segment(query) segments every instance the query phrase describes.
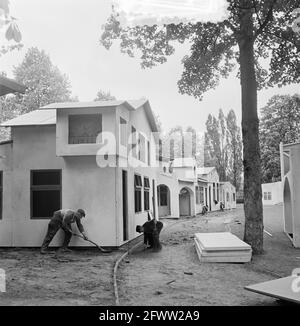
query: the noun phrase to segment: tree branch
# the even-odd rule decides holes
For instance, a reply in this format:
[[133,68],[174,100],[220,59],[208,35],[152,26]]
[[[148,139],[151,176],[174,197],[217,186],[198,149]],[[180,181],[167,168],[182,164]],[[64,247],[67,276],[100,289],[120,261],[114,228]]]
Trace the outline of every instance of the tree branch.
[[[261,34],[270,21],[272,21],[273,17],[273,10],[275,5],[277,1],[278,0],[273,0],[272,4],[271,4],[265,19],[263,23],[262,24],[259,17],[259,22],[260,26],[258,30],[255,33],[255,34],[254,38],[258,38],[256,37]],[[258,14],[257,8],[255,0],[253,0],[253,4],[255,5],[255,11],[257,12],[257,16]]]

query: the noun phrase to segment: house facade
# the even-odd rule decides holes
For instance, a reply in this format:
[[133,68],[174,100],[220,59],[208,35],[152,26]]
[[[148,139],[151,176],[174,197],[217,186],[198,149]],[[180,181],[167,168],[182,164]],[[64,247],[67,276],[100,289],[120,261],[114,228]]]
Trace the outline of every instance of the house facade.
[[[119,246],[136,236],[135,226],[146,222],[148,209],[157,212],[156,197],[156,168],[151,167],[151,160],[156,161],[153,134],[157,131],[155,122],[148,100],[128,102],[117,101],[113,102],[73,103],[54,104],[9,121],[3,125],[12,129],[12,142],[0,145],[0,166],[2,186],[2,217],[0,221],[0,246],[18,246],[23,247],[40,246],[45,235],[48,222],[54,211],[61,208],[83,208],[88,215],[83,224],[90,238],[104,246]],[[71,245],[83,246],[87,244],[82,239],[73,238]],[[55,246],[61,243],[61,234],[57,234],[51,245]],[[128,144],[128,139],[134,129],[135,144]],[[96,138],[102,131],[102,139]],[[129,159],[133,161],[132,165],[128,164]],[[141,145],[137,147],[137,138]],[[118,140],[114,144],[113,137]]]
[[161,160],[158,175],[158,207],[159,217],[163,217],[178,218],[182,216],[193,216],[201,213],[204,205],[208,207],[209,212],[220,210],[220,205],[222,201],[226,209],[231,209],[236,208],[236,192],[235,187],[228,182],[220,182],[218,173],[215,167],[209,167],[197,168],[195,158],[176,158],[173,160]]
[[282,144],[281,142],[280,147],[281,173],[282,186],[283,204],[283,208],[284,230],[287,235],[293,244],[296,248],[300,248],[300,201],[298,200],[298,196],[300,189],[300,143],[288,144]]
[[275,205],[283,203],[283,199],[282,182],[280,181],[278,182],[269,183],[265,184],[262,184],[262,197],[263,205],[267,206],[271,205]]
[[[0,239],[0,246],[15,247],[35,247],[40,246],[45,235],[48,223],[54,211],[63,208],[77,209],[84,208],[87,217],[82,221],[89,238],[103,246],[118,247],[139,235],[135,232],[136,225],[146,222],[149,210],[157,217],[175,217],[195,215],[201,212],[203,205],[207,204],[210,211],[219,210],[223,186],[215,169],[197,171],[195,159],[185,159],[169,161],[157,161],[157,127],[149,102],[143,99],[136,101],[120,101],[59,103],[49,105],[6,122],[2,126],[11,128],[12,141],[0,144],[0,188],[1,192]],[[70,246],[86,246],[86,242],[77,237],[73,237]],[[62,232],[58,232],[50,245],[57,246],[61,244]]]

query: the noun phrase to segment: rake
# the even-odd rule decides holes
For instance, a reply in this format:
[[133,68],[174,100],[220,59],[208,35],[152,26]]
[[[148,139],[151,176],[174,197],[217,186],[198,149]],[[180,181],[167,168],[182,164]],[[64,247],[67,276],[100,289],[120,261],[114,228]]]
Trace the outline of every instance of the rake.
[[89,239],[83,239],[85,238],[81,235],[74,233],[73,234],[73,235],[79,237],[88,242],[89,242],[97,247],[101,252],[106,253],[110,253],[113,251],[111,250],[105,249],[100,246],[96,243]]

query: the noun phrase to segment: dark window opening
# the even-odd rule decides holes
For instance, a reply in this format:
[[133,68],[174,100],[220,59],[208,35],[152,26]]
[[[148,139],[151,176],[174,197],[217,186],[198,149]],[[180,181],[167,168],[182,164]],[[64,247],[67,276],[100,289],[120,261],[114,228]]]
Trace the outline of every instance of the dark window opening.
[[144,209],[145,211],[149,211],[150,209],[150,182],[148,178],[144,178]]
[[102,114],[87,114],[83,115],[69,115],[69,144],[89,144],[96,143],[98,135],[102,132]]
[[141,176],[137,175],[135,175],[134,178],[134,187],[135,195],[134,193],[135,203],[135,213],[138,213],[142,211],[142,180]]
[[52,217],[54,211],[61,209],[61,170],[47,170],[43,171],[31,171],[31,219],[47,219]]

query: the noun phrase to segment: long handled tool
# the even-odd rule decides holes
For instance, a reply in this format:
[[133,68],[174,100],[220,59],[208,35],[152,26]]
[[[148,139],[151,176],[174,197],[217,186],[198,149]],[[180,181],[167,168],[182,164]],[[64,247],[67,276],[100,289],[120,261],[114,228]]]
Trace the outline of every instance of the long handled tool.
[[101,252],[106,253],[110,253],[113,251],[111,250],[105,249],[100,246],[96,243],[89,239],[86,239],[82,236],[78,234],[74,233],[73,234],[73,235],[81,238],[84,239],[84,240],[89,242],[96,246]]

